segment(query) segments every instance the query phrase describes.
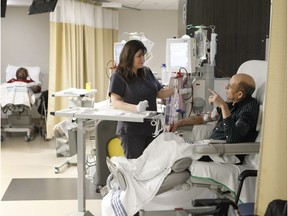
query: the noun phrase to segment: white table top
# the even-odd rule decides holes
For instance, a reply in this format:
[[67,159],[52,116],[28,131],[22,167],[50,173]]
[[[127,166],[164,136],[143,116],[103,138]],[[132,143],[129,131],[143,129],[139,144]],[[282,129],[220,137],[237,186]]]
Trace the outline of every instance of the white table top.
[[74,108],[69,108],[56,111],[51,113],[52,115],[59,116],[74,118],[86,119],[105,120],[119,121],[136,122],[144,122],[144,119],[151,119],[154,117],[152,116],[147,116],[147,115],[152,112],[147,111],[142,113],[134,113],[121,110],[117,110],[112,108],[101,109],[97,108],[77,107],[72,107]]
[[58,96],[65,97],[82,97],[95,93],[97,93],[97,90],[96,89],[92,89],[88,91],[84,89],[70,88],[68,89],[67,89],[53,93],[52,96],[54,97]]
[[94,108],[84,107],[76,107],[68,108],[56,111],[51,113],[52,115],[59,116],[84,119],[106,120],[118,121],[135,122],[144,122],[144,119],[151,119],[156,118],[163,114],[159,114],[152,111],[147,111],[139,113],[135,113],[122,110],[115,109],[109,106],[109,102],[110,101],[107,100],[96,103],[95,102]]

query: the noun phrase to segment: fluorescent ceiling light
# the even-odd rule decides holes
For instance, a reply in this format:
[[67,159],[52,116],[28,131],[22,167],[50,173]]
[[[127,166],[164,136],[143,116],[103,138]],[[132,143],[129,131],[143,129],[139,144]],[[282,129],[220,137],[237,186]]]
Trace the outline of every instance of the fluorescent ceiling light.
[[102,2],[101,5],[103,8],[122,8],[122,4],[121,3],[113,2]]
[[32,2],[32,0],[7,0],[7,5],[10,6],[30,6]]

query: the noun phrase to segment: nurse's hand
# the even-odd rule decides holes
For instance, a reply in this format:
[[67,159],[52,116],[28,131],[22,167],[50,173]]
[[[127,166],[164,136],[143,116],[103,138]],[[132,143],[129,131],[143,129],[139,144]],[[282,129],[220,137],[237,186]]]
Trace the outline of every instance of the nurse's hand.
[[137,110],[137,112],[142,112],[146,111],[146,110],[149,106],[148,101],[146,100],[142,101],[140,101],[136,108]]

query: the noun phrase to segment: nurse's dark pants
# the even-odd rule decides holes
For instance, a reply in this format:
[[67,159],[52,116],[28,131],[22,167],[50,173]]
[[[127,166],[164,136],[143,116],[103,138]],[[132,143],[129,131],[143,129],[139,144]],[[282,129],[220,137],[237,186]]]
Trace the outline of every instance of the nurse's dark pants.
[[122,135],[120,138],[122,147],[126,158],[131,159],[137,158],[141,156],[143,152],[149,144],[153,141],[154,137],[150,136],[136,136],[126,135]]

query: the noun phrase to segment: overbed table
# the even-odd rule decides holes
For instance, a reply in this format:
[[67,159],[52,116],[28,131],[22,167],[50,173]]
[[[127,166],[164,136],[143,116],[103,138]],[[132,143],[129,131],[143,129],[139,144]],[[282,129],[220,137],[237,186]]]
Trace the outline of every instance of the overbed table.
[[78,209],[78,212],[73,213],[71,216],[94,216],[91,212],[86,210],[85,184],[85,160],[86,156],[85,133],[85,122],[93,120],[106,120],[117,121],[140,122],[144,122],[144,118],[152,118],[154,117],[146,117],[149,111],[142,113],[133,113],[125,111],[119,110],[114,109],[109,107],[109,101],[102,101],[104,102],[96,103],[94,108],[76,107],[64,109],[50,113],[55,116],[68,117],[77,119],[77,170],[78,174],[77,185]]

